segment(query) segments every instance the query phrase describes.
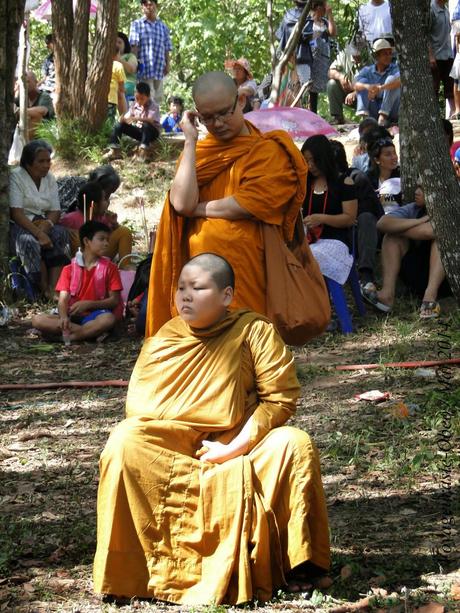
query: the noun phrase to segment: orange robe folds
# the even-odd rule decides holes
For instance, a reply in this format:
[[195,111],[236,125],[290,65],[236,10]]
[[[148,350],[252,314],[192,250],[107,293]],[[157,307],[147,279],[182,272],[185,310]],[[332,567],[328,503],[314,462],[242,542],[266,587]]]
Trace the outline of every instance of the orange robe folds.
[[[130,382],[127,401],[127,418],[113,430],[100,461],[101,476],[98,495],[98,541],[94,567],[95,591],[122,596],[152,597],[181,604],[241,603],[256,599],[265,602],[276,588],[283,585],[286,572],[307,560],[327,570],[329,563],[328,522],[317,451],[306,432],[282,425],[294,412],[299,389],[292,357],[271,323],[251,311],[234,311],[211,329],[194,331],[178,317],[171,320],[153,337],[145,341]],[[253,422],[248,453],[219,465],[200,462],[195,456],[204,438],[229,443],[252,415]]]
[[204,252],[213,252],[225,257],[234,269],[236,281],[235,295],[232,308],[247,308],[266,315],[264,245],[260,221],[278,226],[286,240],[292,239],[295,222],[305,197],[307,166],[301,154],[285,131],[275,131],[263,134],[247,121],[251,134],[237,137],[228,142],[223,142],[210,135],[197,143],[196,166],[200,202],[233,196],[241,207],[250,212],[254,219],[231,220],[208,218],[188,218],[179,216],[170,204],[167,196],[158,230],[150,279],[146,326],[146,336],[151,336],[167,321],[177,314],[174,305],[174,295],[181,268],[189,258]]

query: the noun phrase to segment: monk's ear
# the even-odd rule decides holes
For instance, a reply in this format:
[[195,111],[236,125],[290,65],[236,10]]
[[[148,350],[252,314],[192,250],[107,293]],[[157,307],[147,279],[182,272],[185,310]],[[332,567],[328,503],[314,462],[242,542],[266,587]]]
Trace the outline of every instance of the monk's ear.
[[231,303],[233,299],[234,291],[232,287],[231,286],[227,286],[223,291],[223,301],[225,306],[229,306]]

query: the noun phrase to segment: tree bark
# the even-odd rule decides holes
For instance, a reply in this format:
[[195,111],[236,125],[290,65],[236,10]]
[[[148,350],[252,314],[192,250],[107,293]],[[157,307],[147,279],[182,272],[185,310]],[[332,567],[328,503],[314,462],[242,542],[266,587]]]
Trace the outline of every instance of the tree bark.
[[391,0],[394,32],[400,67],[402,86],[402,101],[406,114],[403,120],[404,131],[400,134],[402,149],[402,175],[414,176],[411,167],[415,170],[415,176],[420,176],[429,214],[439,246],[442,260],[451,288],[456,298],[460,303],[460,187],[453,168],[434,91],[428,56],[429,36],[427,14],[430,0]]
[[24,14],[25,0],[1,0],[0,5],[0,262],[4,263],[8,255],[9,204],[8,193],[8,154],[11,144],[14,121],[13,110],[13,91],[17,54],[19,31]]
[[119,9],[119,0],[99,0],[96,27],[96,38],[86,84],[82,116],[87,123],[90,130],[95,131],[103,124],[107,115],[107,101],[111,78],[113,57],[115,50]]
[[84,102],[82,94],[84,92],[87,77],[88,57],[88,40],[89,30],[90,0],[78,0],[75,10],[73,21],[72,46],[72,57],[70,69],[69,95],[70,97],[70,110],[72,117],[80,117]]
[[54,50],[54,59],[56,74],[56,102],[55,107],[56,113],[59,119],[72,116],[72,103],[70,95],[72,56],[72,47],[74,23],[73,4],[72,0],[61,0],[58,2],[53,2],[52,7],[52,23]]
[[273,0],[267,0],[266,5],[266,13],[268,25],[269,38],[270,42],[270,52],[272,71],[275,69],[276,63],[276,55],[275,38],[275,34],[273,22]]

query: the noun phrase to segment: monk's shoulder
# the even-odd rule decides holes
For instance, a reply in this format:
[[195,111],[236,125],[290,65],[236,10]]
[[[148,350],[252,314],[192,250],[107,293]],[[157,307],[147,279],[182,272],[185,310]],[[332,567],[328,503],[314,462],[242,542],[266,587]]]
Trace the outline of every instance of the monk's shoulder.
[[248,343],[255,346],[262,345],[267,342],[271,342],[276,343],[280,342],[284,344],[273,323],[263,315],[255,314],[256,316],[249,323],[247,329],[247,334],[246,338]]

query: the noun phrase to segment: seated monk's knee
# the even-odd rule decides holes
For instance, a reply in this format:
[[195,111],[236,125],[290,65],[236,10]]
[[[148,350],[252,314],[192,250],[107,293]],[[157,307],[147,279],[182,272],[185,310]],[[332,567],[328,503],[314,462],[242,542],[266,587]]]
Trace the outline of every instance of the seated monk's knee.
[[298,451],[303,451],[310,452],[315,448],[312,440],[308,434],[301,429],[290,426],[283,426],[272,429],[261,442],[267,442],[272,449],[290,451],[294,454]]
[[117,425],[112,431],[101,455],[101,460],[110,460],[129,461],[132,452],[136,453],[136,449],[139,448],[142,436],[139,421],[135,418],[128,418]]

